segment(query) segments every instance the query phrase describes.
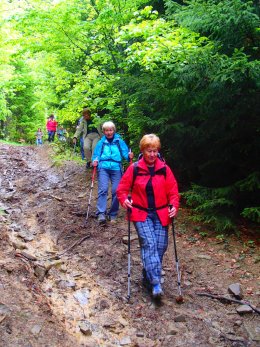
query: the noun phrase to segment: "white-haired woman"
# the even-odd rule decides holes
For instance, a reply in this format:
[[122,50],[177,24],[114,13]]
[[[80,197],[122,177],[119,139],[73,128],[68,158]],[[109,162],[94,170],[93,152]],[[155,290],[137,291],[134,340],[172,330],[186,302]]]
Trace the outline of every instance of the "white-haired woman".
[[[104,225],[106,222],[106,216],[111,222],[116,220],[119,208],[119,203],[116,194],[116,190],[122,176],[123,171],[122,168],[122,159],[130,160],[133,156],[133,153],[129,151],[128,147],[120,135],[116,133],[116,129],[115,125],[112,121],[108,121],[103,124],[102,129],[104,136],[99,141],[96,146],[92,157],[93,165],[98,167],[98,191],[97,210],[96,212],[99,223]],[[111,185],[112,202],[109,210],[107,212],[107,198],[110,181]]]

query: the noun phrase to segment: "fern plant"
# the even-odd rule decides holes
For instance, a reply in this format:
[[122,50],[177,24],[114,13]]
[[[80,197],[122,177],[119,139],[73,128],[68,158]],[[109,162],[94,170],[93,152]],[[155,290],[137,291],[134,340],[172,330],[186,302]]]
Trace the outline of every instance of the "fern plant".
[[191,190],[184,193],[182,195],[185,199],[188,206],[193,208],[194,213],[192,217],[191,217],[193,221],[198,221],[213,225],[216,231],[222,231],[235,230],[234,202],[233,198],[234,192],[233,187],[218,188],[214,189],[208,188],[193,184]]
[[[189,191],[182,193],[182,195],[186,201],[187,206],[191,207],[194,213],[191,220],[207,223],[213,225],[217,231],[222,231],[235,230],[235,223],[237,218],[241,216],[253,222],[258,223],[260,222],[260,206],[252,206],[254,201],[256,203],[255,193],[259,188],[259,173],[255,173],[250,175],[243,180],[237,182],[233,185],[227,187],[217,188],[209,188],[194,184],[191,187]],[[251,195],[252,205],[248,206],[241,205],[241,202],[246,195]]]
[[241,215],[246,218],[254,222],[259,223],[260,223],[260,207],[248,207],[250,208],[246,208],[242,211]]

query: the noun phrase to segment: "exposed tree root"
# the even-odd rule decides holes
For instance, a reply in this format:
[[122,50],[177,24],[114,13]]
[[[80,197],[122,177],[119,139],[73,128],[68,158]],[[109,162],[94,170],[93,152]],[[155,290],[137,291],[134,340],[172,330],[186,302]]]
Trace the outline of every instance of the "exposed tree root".
[[252,308],[256,313],[260,314],[260,310],[258,309],[253,305],[247,301],[240,300],[226,297],[226,296],[210,294],[208,293],[195,293],[200,296],[204,296],[208,297],[222,301],[226,301],[239,304],[242,305],[246,305]]

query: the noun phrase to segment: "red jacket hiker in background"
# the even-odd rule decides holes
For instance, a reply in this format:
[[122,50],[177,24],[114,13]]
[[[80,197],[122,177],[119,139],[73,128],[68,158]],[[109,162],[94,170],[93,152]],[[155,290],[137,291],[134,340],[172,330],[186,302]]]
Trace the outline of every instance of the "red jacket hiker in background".
[[58,122],[54,119],[54,115],[50,115],[48,120],[46,124],[46,128],[48,133],[48,140],[49,142],[53,142],[54,141],[54,137],[57,130]]
[[124,174],[117,188],[117,196],[119,201],[124,208],[128,209],[128,218],[133,221],[137,232],[140,245],[141,255],[143,266],[143,284],[152,294],[155,299],[160,298],[163,293],[161,286],[161,280],[163,256],[168,246],[168,227],[172,218],[176,216],[179,205],[179,196],[177,183],[171,169],[159,157],[159,151],[161,147],[160,140],[155,134],[143,135],[139,146],[143,156],[138,162],[131,165]]

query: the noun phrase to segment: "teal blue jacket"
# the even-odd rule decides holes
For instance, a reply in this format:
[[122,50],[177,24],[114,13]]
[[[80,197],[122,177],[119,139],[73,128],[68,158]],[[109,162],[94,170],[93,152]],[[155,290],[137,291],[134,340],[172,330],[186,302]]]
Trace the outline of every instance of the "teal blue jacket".
[[112,142],[109,142],[105,135],[100,139],[96,146],[92,157],[92,161],[98,160],[98,169],[102,168],[112,170],[121,170],[122,166],[121,164],[123,159],[129,160],[128,154],[129,152],[128,146],[126,144],[119,134],[115,133]]

